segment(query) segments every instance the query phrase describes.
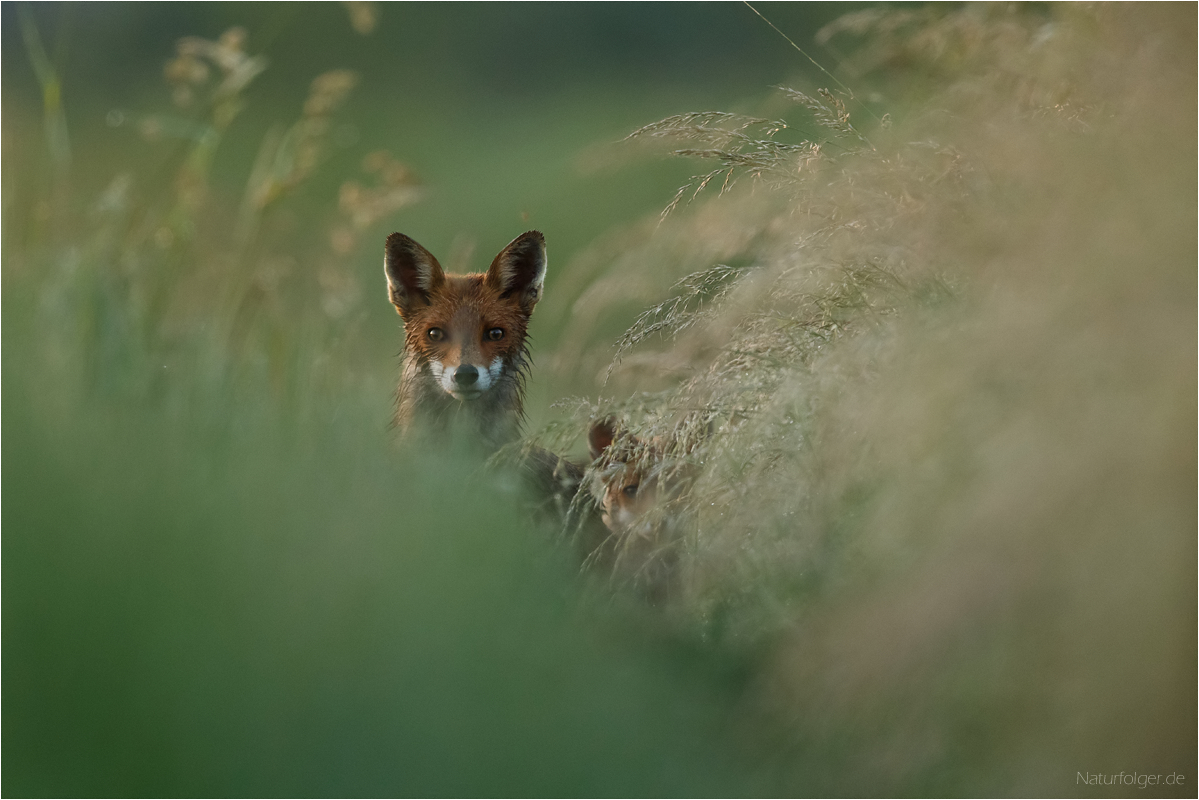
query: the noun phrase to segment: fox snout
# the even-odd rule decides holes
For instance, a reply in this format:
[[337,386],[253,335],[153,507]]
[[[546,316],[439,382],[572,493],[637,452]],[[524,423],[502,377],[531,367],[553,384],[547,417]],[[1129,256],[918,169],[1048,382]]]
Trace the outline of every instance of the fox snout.
[[495,385],[503,372],[503,360],[497,356],[490,364],[465,363],[456,365],[437,360],[430,361],[430,366],[434,379],[445,392],[460,400],[475,400]]
[[453,378],[453,383],[463,389],[468,389],[478,381],[479,371],[475,366],[469,364],[458,367],[455,371]]

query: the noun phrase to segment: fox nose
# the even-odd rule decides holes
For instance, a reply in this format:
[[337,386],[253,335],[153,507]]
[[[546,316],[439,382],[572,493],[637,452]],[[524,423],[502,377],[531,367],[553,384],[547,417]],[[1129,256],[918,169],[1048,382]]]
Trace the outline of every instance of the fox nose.
[[455,372],[453,378],[455,384],[462,387],[471,386],[477,382],[479,375],[477,368],[468,364],[459,366]]

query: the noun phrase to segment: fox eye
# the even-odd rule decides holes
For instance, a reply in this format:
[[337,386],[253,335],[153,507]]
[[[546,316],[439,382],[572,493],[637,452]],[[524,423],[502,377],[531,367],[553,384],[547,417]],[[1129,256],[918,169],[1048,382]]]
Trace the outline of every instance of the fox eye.
[[624,487],[622,491],[625,496],[631,498],[635,497],[639,488],[639,484],[631,484]]
[[488,330],[486,334],[487,338],[492,341],[497,341],[503,338],[504,334],[504,329],[497,327]]
[[440,341],[444,339],[445,335],[444,331],[441,328],[433,327],[427,330],[427,334],[428,338],[433,341]]

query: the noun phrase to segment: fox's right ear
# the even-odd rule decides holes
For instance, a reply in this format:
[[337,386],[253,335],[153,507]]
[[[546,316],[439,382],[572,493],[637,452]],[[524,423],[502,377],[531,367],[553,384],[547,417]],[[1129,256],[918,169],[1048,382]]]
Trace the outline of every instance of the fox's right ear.
[[616,422],[614,418],[608,417],[593,423],[588,434],[589,449],[592,460],[599,458],[612,444],[616,437]]
[[444,273],[436,258],[418,243],[406,235],[396,232],[387,237],[385,248],[385,272],[388,284],[389,298],[402,317],[415,309],[429,303],[432,291],[444,281]]

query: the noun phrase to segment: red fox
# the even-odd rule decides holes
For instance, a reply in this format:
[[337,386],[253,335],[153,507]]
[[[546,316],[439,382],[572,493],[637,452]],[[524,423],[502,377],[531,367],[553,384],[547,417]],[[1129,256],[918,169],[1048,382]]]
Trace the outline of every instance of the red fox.
[[516,437],[523,421],[523,395],[525,372],[528,365],[527,328],[531,314],[542,293],[547,264],[545,242],[541,232],[529,231],[512,240],[495,258],[486,273],[460,275],[446,274],[430,252],[405,234],[393,233],[386,239],[385,268],[390,300],[403,320],[405,331],[404,363],[397,398],[395,424],[407,432],[419,418],[431,428],[445,428],[451,420],[465,416],[487,445],[495,447]]
[[587,561],[609,570],[613,576],[628,576],[652,605],[665,602],[671,593],[681,540],[680,506],[696,476],[696,467],[690,461],[690,451],[682,456],[673,454],[662,438],[643,440],[619,428],[616,420],[610,417],[593,422],[587,435],[592,461],[590,468],[590,489],[610,536],[593,545]]
[[678,501],[683,499],[697,476],[697,469],[692,448],[669,447],[663,436],[643,440],[622,429],[614,418],[608,417],[593,423],[587,435],[592,463],[591,491],[601,512],[604,525],[615,534],[635,534],[646,538],[654,535],[655,529],[672,520]]
[[638,531],[645,516],[657,504],[659,476],[655,467],[660,467],[662,460],[661,447],[655,442],[645,442],[628,434],[620,437],[615,419],[606,418],[593,423],[588,434],[589,451],[596,470],[591,489],[599,508],[604,525],[617,534],[649,531]]

